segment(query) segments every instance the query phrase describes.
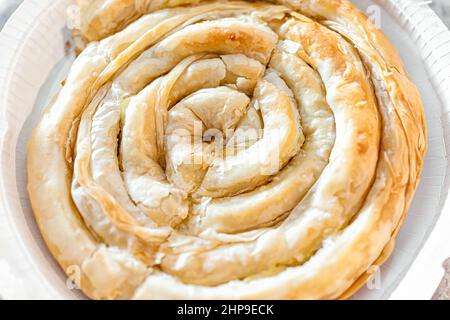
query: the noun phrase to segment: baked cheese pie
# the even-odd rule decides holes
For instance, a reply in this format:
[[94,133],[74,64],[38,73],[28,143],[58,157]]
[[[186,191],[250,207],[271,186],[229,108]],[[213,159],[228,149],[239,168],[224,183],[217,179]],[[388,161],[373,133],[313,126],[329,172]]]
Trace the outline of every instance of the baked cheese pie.
[[349,297],[365,283],[373,270],[388,258],[419,181],[426,147],[426,131],[423,107],[417,88],[411,82],[395,48],[372,21],[347,0],[213,1],[183,0],[78,0],[82,19],[79,32],[87,45],[73,64],[64,85],[33,132],[28,148],[28,189],[37,223],[52,254],[69,276],[74,266],[81,270],[77,285],[92,299],[340,299]]

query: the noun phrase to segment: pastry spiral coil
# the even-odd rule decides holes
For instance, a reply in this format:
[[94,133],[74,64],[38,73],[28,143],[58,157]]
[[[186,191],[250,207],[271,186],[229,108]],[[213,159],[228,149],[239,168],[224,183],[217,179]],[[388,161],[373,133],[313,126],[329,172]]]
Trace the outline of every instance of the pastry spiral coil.
[[59,94],[45,112],[29,143],[28,158],[29,191],[35,217],[50,251],[65,271],[75,266],[80,269],[79,287],[92,299],[332,299],[348,297],[366,281],[372,266],[380,265],[388,257],[419,180],[426,147],[426,131],[422,104],[416,87],[410,81],[395,49],[366,16],[346,0],[286,0],[255,2],[176,0],[171,1],[106,0],[81,2],[81,33],[88,44],[74,63]]

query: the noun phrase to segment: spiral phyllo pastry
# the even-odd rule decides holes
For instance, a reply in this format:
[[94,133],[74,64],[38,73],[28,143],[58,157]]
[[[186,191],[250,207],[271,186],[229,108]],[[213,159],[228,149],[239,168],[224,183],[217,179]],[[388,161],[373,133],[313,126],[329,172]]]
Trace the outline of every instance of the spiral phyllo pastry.
[[366,16],[346,0],[284,0],[265,2],[170,0],[102,0],[81,2],[81,33],[87,45],[74,63],[60,92],[46,110],[29,143],[28,162],[29,192],[37,222],[52,254],[68,274],[79,269],[78,285],[89,297],[99,299],[329,299],[349,297],[366,281],[373,267],[382,264],[392,251],[394,240],[418,184],[426,146],[424,114],[418,91],[409,79],[395,49]]

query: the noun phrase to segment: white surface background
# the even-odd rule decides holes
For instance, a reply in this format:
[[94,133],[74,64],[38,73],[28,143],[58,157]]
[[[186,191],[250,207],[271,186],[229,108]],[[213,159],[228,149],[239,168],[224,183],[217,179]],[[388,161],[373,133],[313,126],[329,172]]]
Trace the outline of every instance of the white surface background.
[[6,22],[9,17],[23,0],[0,0],[0,30]]
[[[9,17],[13,12],[16,8],[23,0],[0,0],[0,30],[6,22]],[[450,27],[450,0],[433,0],[430,5],[438,14],[444,21]]]

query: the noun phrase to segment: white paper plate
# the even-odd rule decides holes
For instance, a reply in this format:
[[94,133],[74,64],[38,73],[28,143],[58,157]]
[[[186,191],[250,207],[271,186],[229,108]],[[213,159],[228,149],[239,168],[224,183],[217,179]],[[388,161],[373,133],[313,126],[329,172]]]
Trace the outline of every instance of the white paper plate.
[[[65,44],[70,37],[67,28],[67,8],[73,4],[73,0],[25,0],[0,33],[0,242],[0,295],[6,298],[34,298],[64,299],[85,298],[80,292],[69,288],[65,276],[49,253],[37,229],[30,207],[26,190],[26,142],[43,109],[58,89],[60,81],[64,79],[73,58],[67,55]],[[375,288],[365,288],[355,296],[361,299],[430,299],[444,274],[442,263],[450,254],[450,200],[447,195],[450,183],[448,172],[450,164],[445,146],[450,147],[450,33],[436,15],[425,5],[413,0],[360,0],[354,2],[377,21],[400,51],[410,75],[421,91],[426,110],[429,133],[429,150],[426,160],[422,181],[404,225],[398,237],[396,249],[392,257],[381,269]]]

